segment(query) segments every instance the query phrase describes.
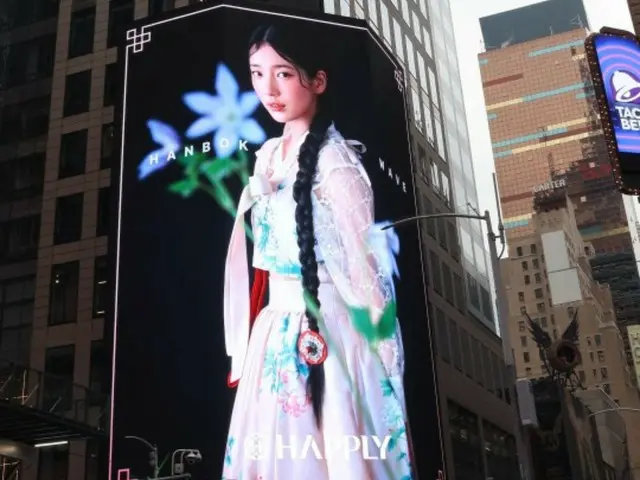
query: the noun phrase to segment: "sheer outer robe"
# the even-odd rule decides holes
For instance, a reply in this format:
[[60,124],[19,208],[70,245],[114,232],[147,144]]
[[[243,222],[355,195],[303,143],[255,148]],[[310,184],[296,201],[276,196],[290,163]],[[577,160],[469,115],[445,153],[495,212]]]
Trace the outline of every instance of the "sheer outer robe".
[[[328,136],[319,153],[318,168],[313,187],[314,221],[318,258],[346,304],[355,307],[370,308],[373,320],[377,321],[384,306],[393,299],[391,280],[384,274],[367,242],[367,235],[374,222],[374,208],[373,193],[369,179],[351,142],[345,140],[332,126],[328,132]],[[225,309],[225,327],[227,331],[227,348],[237,346],[228,353],[245,350],[248,340],[248,317],[233,315],[233,311],[249,313],[248,271],[240,280],[238,273],[232,274],[228,280],[229,290],[240,287],[244,293],[232,292],[236,302],[247,302],[246,308]],[[280,139],[271,139],[258,151],[254,176],[243,194],[250,189],[251,184],[263,186],[254,190],[254,195],[268,194],[267,184],[273,189],[282,179],[274,175],[273,161],[274,153],[280,144]],[[393,385],[401,386],[403,367],[403,354],[400,333],[397,328],[395,337],[378,343],[377,350]],[[243,361],[242,354],[233,359],[238,364]],[[399,395],[403,388],[395,388]]]

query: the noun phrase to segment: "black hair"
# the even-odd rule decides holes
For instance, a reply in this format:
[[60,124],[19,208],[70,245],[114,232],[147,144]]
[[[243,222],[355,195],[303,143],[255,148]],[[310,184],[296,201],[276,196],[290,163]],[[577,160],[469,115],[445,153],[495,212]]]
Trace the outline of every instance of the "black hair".
[[[295,218],[301,268],[302,285],[319,309],[320,305],[318,294],[320,283],[318,273],[318,264],[315,249],[316,240],[313,221],[312,194],[313,183],[318,165],[319,152],[332,121],[328,114],[327,98],[325,92],[318,103],[316,113],[310,125],[309,132],[299,150],[297,175],[293,187],[293,197],[296,203]],[[315,35],[313,26],[306,23],[303,28],[292,28],[288,25],[283,28],[279,28],[273,25],[258,28],[254,31],[249,45],[252,51],[267,43],[283,58],[296,67],[302,80],[314,78],[320,70],[327,71],[327,65],[323,60],[326,50],[319,42],[321,35]],[[320,365],[309,365],[309,373],[307,391],[310,397],[317,425],[320,426],[322,419],[322,410],[325,388],[325,379],[324,366]],[[309,330],[319,333],[318,319],[307,309],[306,314]]]

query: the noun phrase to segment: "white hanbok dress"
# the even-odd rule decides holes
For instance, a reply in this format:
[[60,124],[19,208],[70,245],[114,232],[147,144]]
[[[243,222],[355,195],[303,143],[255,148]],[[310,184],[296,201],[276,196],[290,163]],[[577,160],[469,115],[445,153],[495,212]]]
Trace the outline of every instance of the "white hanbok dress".
[[[375,320],[393,297],[393,281],[383,272],[367,242],[367,234],[373,223],[373,194],[369,179],[360,161],[356,142],[346,141],[332,125],[320,150],[312,197],[320,281],[319,296],[323,321],[321,332],[330,343],[324,367],[326,387],[321,429],[317,428],[307,389],[308,368],[298,351],[297,339],[306,322],[297,245],[292,187],[296,176],[299,145],[291,147],[286,159],[282,155],[282,141],[278,138],[268,140],[257,153],[254,175],[243,192],[229,249],[225,277],[225,330],[227,350],[232,359],[231,381],[239,380],[228,436],[222,480],[411,480],[412,474],[409,453],[403,385],[403,354],[400,334],[373,347],[352,327],[347,305],[369,307]],[[254,243],[253,267],[269,271],[269,302],[256,319],[249,338],[249,282],[243,214],[251,208]]]

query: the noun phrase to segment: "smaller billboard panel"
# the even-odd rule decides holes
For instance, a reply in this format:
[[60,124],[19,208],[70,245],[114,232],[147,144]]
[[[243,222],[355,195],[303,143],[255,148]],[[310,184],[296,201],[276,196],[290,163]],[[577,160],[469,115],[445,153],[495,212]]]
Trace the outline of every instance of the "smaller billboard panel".
[[640,191],[640,42],[632,33],[604,28],[600,33],[593,34],[587,38],[585,46],[588,58],[601,119],[616,182],[622,192],[637,195]]

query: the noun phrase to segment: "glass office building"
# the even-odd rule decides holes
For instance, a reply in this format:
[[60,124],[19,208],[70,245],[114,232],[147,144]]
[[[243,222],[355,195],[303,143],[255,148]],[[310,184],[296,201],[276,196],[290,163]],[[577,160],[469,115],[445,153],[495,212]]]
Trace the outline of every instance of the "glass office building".
[[[464,103],[462,86],[455,43],[454,30],[449,0],[391,0],[387,1],[365,0],[325,0],[325,12],[366,19],[382,39],[404,65],[411,91],[410,98],[417,137],[425,138],[430,153],[422,158],[421,144],[416,146],[424,183],[417,184],[431,189],[445,204],[448,209],[459,213],[480,214]],[[464,270],[469,313],[493,331],[497,331],[493,313],[490,262],[484,241],[482,222],[469,219],[457,219],[457,234]]]

